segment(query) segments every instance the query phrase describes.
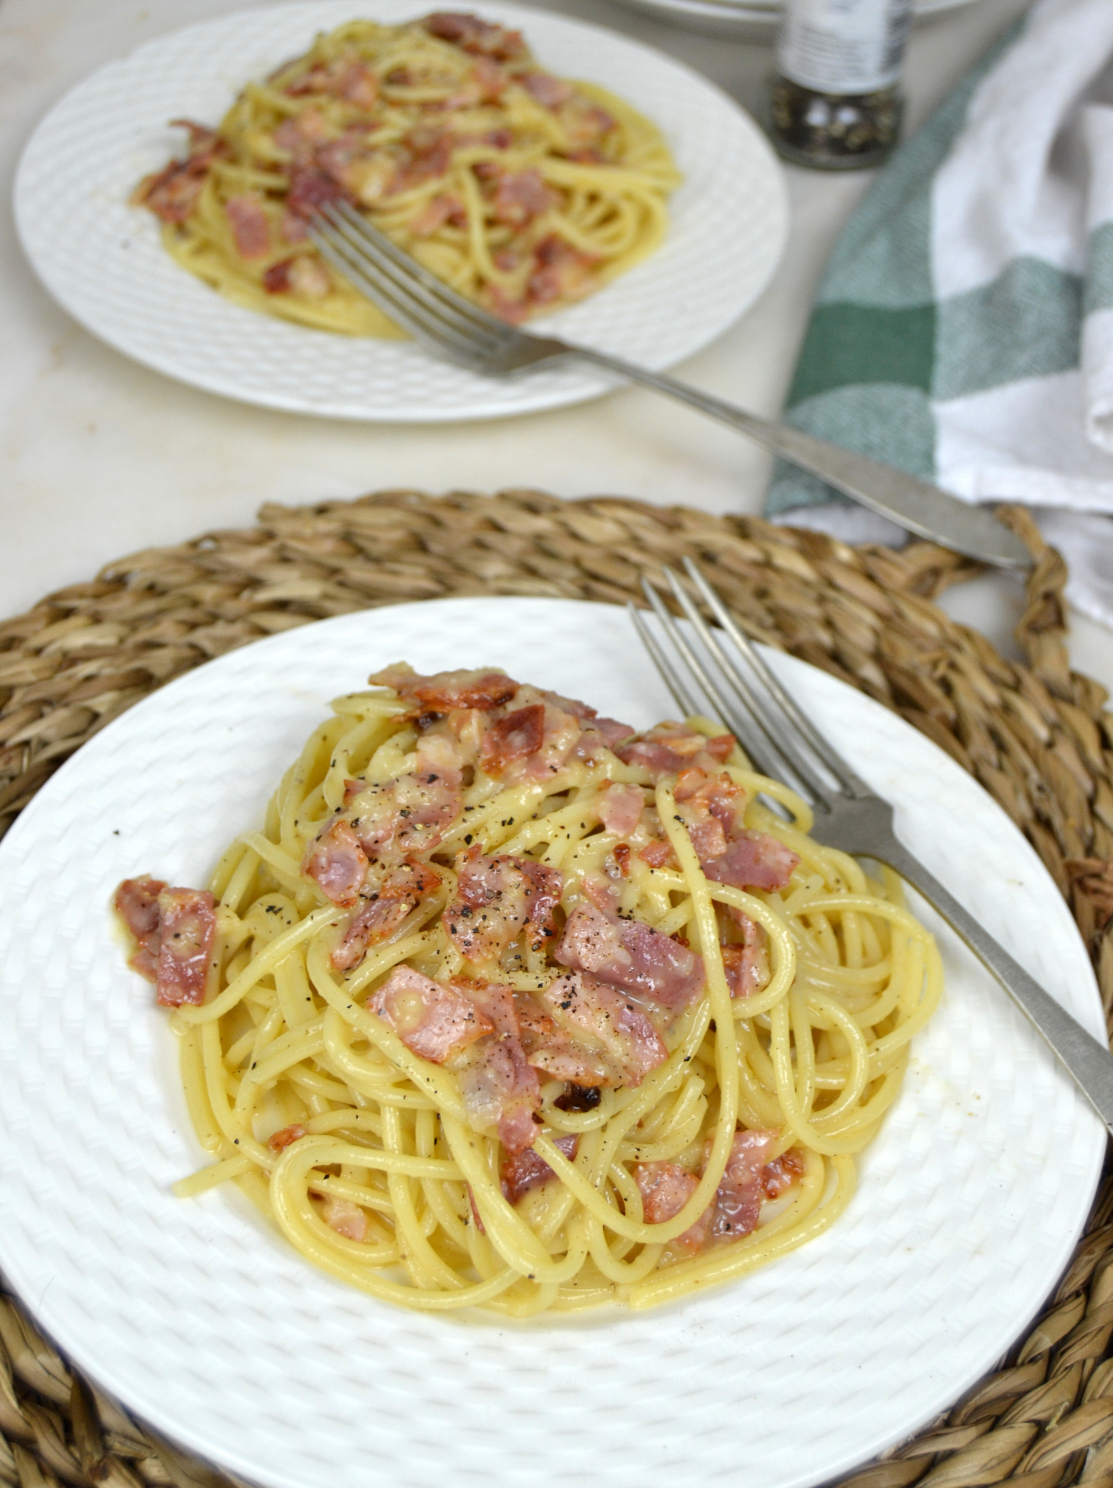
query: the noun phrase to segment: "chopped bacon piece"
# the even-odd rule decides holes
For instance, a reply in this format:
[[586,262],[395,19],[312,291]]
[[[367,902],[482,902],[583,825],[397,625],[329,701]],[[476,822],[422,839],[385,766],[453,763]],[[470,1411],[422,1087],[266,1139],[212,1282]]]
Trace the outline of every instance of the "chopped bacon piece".
[[307,162],[315,147],[326,142],[330,136],[329,127],[324,117],[316,108],[311,107],[302,110],[298,115],[284,119],[275,130],[273,138],[275,145],[280,149],[288,152],[303,163]]
[[686,825],[692,846],[702,863],[723,856],[727,847],[727,841],[722,824],[718,819],[705,811],[700,815],[693,814],[684,806],[678,806],[678,813]]
[[411,1051],[435,1063],[442,1063],[492,1031],[494,1026],[470,999],[451,987],[433,980],[404,965],[398,965],[367,1002],[367,1007],[389,1025]]
[[523,1049],[512,989],[508,986],[455,978],[451,985],[470,999],[491,1022],[495,1031],[470,1046],[451,1062],[471,1126],[481,1132],[495,1127],[502,1145],[509,1154],[518,1154],[532,1145],[537,1129],[532,1116],[541,1104],[540,1082]]
[[185,128],[189,133],[189,153],[185,159],[172,161],[161,170],[144,178],[133,193],[132,202],[146,206],[165,222],[174,225],[184,222],[193,209],[214,159],[226,149],[216,132],[192,121],[180,119],[171,121],[172,126]]
[[677,802],[689,805],[690,810],[705,810],[721,823],[726,834],[731,831],[745,798],[745,792],[724,772],[712,776],[700,768],[687,768],[680,773],[675,792]]
[[[517,1204],[525,1192],[548,1181],[554,1174],[547,1162],[530,1148],[504,1159],[500,1166],[500,1184],[504,1197],[513,1205]],[[566,1134],[554,1138],[554,1144],[570,1162],[575,1158],[578,1145],[578,1135]]]
[[484,769],[491,773],[499,773],[502,767],[511,761],[529,756],[540,749],[544,739],[546,710],[544,704],[532,704],[506,715],[487,730],[483,736],[481,754]]
[[556,960],[574,970],[588,972],[604,981],[674,1011],[683,1010],[700,991],[706,979],[701,956],[641,921],[624,919],[583,902],[569,916],[561,942],[554,953]]
[[744,934],[743,944],[724,944],[721,949],[726,977],[732,998],[749,996],[767,986],[770,974],[767,940],[764,930],[740,910],[731,909],[730,914]]
[[123,881],[116,890],[114,906],[134,941],[135,948],[128,961],[129,966],[153,983],[157,980],[158,955],[161,941],[158,895],[168,887],[165,882],[145,875],[138,878]]
[[491,669],[455,670],[424,676],[416,674],[404,663],[398,663],[371,675],[368,680],[371,685],[393,688],[410,707],[412,715],[470,708],[488,710],[510,701],[518,690],[518,683],[504,674]]
[[225,204],[225,212],[232,231],[236,249],[242,258],[249,260],[266,256],[270,248],[270,225],[261,198],[255,193],[247,193],[230,197]]
[[328,898],[339,905],[349,907],[355,904],[369,864],[368,858],[352,828],[342,819],[335,817],[309,846],[302,867],[302,872],[315,880]]
[[631,852],[629,845],[625,843],[618,843],[614,849],[613,858],[623,877],[628,877]]
[[528,1057],[531,1064],[558,1079],[579,1085],[637,1087],[645,1076],[668,1058],[668,1049],[647,1016],[632,1001],[588,972],[573,972],[556,979],[537,998],[557,1026]]
[[308,1129],[300,1123],[294,1123],[275,1132],[268,1138],[267,1143],[268,1148],[275,1153],[279,1153],[308,1134]]
[[212,893],[184,888],[164,888],[159,892],[160,942],[157,966],[157,1002],[164,1006],[198,1005],[203,1004],[210,961],[216,932],[215,903]]
[[506,855],[484,856],[477,844],[457,857],[458,897],[443,912],[445,930],[463,957],[472,962],[495,962],[508,948],[522,930],[529,927],[532,946],[537,950],[554,935],[554,915],[563,885],[561,872],[528,859]]
[[[671,1162],[656,1161],[635,1164],[634,1176],[643,1200],[643,1214],[646,1222],[652,1224],[664,1224],[679,1214],[698,1186],[698,1178],[685,1168]],[[700,1250],[710,1228],[712,1211],[710,1207],[681,1235],[669,1243],[674,1248],[690,1254]]]
[[703,766],[702,754],[708,764],[721,763],[728,757],[735,743],[732,735],[722,735],[709,739],[686,725],[674,722],[666,722],[657,725],[642,736],[617,747],[614,752],[626,763],[641,766],[656,778],[667,773],[679,773],[693,766]]
[[602,822],[605,828],[620,837],[627,838],[635,831],[642,815],[644,800],[641,788],[633,785],[611,783],[601,796],[599,808]]
[[538,170],[532,167],[503,174],[498,182],[493,201],[493,214],[496,220],[512,227],[522,227],[554,205],[558,198],[545,184]]
[[366,1239],[368,1228],[368,1220],[366,1212],[356,1204],[342,1198],[329,1195],[321,1206],[321,1216],[325,1223],[337,1233],[349,1239],[360,1242]]
[[712,859],[702,861],[702,868],[707,878],[739,888],[757,888],[765,890],[779,890],[787,885],[800,860],[798,856],[771,834],[755,831],[745,830],[729,842],[724,853]]
[[530,276],[527,287],[527,299],[533,307],[549,304],[559,299],[578,299],[589,293],[597,284],[598,259],[567,242],[557,234],[550,234],[537,245],[534,254],[536,266]]
[[536,101],[548,108],[553,109],[572,98],[574,90],[571,84],[566,81],[542,72],[532,72],[521,76],[516,79]]
[[303,166],[295,163],[291,173],[285,204],[287,215],[308,221],[322,206],[340,201],[350,202],[352,198],[349,190],[332,176],[314,165]]
[[564,103],[559,106],[558,112],[570,149],[575,152],[594,147],[617,123],[612,115],[584,95],[573,92],[572,96]]
[[386,189],[392,194],[409,190],[446,174],[450,166],[455,140],[451,133],[430,132],[422,128],[410,132],[402,141],[406,154]]
[[797,1181],[806,1172],[806,1160],[802,1151],[797,1148],[790,1148],[778,1158],[763,1166],[760,1177],[763,1193],[766,1199],[772,1200],[777,1198]]
[[296,97],[312,94],[325,94],[342,99],[365,111],[370,111],[375,105],[378,95],[378,80],[366,63],[351,53],[342,53],[328,63],[316,62],[300,77],[287,84],[285,90],[287,95]]
[[651,842],[638,851],[638,857],[652,868],[659,868],[667,866],[676,866],[676,859],[671,843],[665,840]]
[[412,854],[429,852],[435,848],[461,810],[461,776],[457,770],[409,772],[385,782],[346,781],[345,802],[351,827],[368,857],[380,861],[393,861]]
[[520,32],[489,23],[472,14],[451,12],[433,12],[421,22],[430,34],[451,42],[470,53],[489,56],[502,61],[511,60],[525,54],[525,45]]
[[361,962],[370,946],[390,938],[419,904],[441,886],[441,876],[433,867],[416,862],[405,862],[390,871],[379,889],[368,897],[367,901],[350,922],[340,943],[332,953],[330,960],[333,967],[339,970],[350,970]]
[[708,1238],[713,1242],[736,1239],[752,1232],[757,1226],[763,1197],[762,1174],[769,1150],[776,1143],[778,1132],[771,1130],[741,1130],[735,1135],[725,1171],[716,1193]]
[[416,237],[430,237],[447,224],[459,227],[466,227],[466,210],[459,198],[454,195],[436,195],[410,224],[410,229]]
[[327,267],[315,256],[300,254],[285,259],[269,267],[262,276],[263,287],[269,293],[294,293],[311,300],[322,299],[330,292],[332,283]]

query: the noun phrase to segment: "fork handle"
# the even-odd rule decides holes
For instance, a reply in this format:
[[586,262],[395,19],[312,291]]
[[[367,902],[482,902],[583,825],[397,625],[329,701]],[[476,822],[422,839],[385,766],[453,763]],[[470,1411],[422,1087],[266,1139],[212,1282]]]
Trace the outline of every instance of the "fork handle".
[[669,376],[643,368],[596,349],[560,343],[581,358],[675,398],[751,437],[766,450],[783,458],[902,527],[935,542],[945,533],[946,544],[981,560],[1001,566],[1030,568],[1032,558],[1019,539],[984,508],[963,502],[918,477],[785,424],[757,416]]
[[870,853],[879,857],[915,887],[951,925],[1032,1022],[1075,1081],[1106,1126],[1113,1133],[1113,1058],[1108,1047],[1093,1037],[1031,977],[908,850],[893,836],[888,842],[871,847]]

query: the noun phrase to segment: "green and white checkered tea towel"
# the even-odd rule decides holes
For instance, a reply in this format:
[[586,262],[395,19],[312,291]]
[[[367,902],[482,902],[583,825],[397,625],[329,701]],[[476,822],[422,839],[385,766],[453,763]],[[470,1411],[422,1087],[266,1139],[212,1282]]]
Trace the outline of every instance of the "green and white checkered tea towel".
[[[1064,551],[1072,570],[1070,597],[1081,609],[1113,626],[1113,0],[1041,0],[948,98],[925,127],[900,148],[850,219],[823,279],[789,397],[788,420],[813,433],[904,467],[971,501],[1018,501],[1035,507],[1044,533]],[[824,528],[850,540],[903,541],[901,530],[837,495],[817,480],[779,463],[766,510],[778,520]]]

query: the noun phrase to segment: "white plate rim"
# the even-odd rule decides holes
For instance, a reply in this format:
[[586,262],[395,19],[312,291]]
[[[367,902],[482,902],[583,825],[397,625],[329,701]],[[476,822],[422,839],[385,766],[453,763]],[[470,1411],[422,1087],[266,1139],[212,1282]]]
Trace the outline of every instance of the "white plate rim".
[[[127,734],[147,729],[169,705],[196,693],[203,701],[215,680],[225,683],[242,671],[246,660],[248,674],[269,675],[285,653],[305,649],[311,640],[323,644],[361,638],[374,640],[374,633],[396,625],[393,635],[422,624],[436,628],[435,644],[443,647],[456,644],[445,639],[446,632],[457,637],[463,624],[482,626],[493,634],[499,630],[520,635],[531,626],[551,627],[581,616],[594,644],[604,632],[614,646],[615,624],[626,623],[617,607],[553,600],[475,599],[431,601],[362,612],[291,631],[229,654],[190,673],[143,701],[68,762],[27,808],[0,849],[0,893],[4,888],[12,867],[12,851],[44,826],[54,797],[80,788],[81,775],[119,749]],[[976,791],[980,806],[997,820],[1019,855],[1014,870],[1041,886],[1049,919],[1046,933],[1052,936],[1066,924],[1074,931],[1068,913],[1051,880],[1028,845],[991,799],[952,761],[927,740],[877,704],[801,662],[774,654],[771,659],[782,675],[804,695],[805,703],[824,697],[840,698],[855,713],[874,725],[891,728],[920,761],[932,761],[939,776],[961,792]],[[1089,1156],[1081,1165],[1090,1179],[1088,1193],[1073,1195],[1074,1227],[1060,1235],[1054,1266],[1065,1264],[1089,1206],[1089,1197],[1095,1187],[1104,1150],[1104,1132],[1081,1098],[1075,1095],[1036,1040],[1037,1076],[1065,1107],[1077,1123],[1080,1142]],[[44,1296],[27,1269],[29,1235],[23,1234],[23,1252],[13,1260],[12,1225],[26,1225],[26,1215],[9,1213],[7,1223],[0,1226],[0,1254],[12,1280],[63,1347],[95,1377],[100,1377],[94,1339],[92,1353],[87,1339],[76,1339],[64,1315],[57,1315],[49,1291]],[[224,1448],[216,1452],[202,1429],[169,1413],[148,1408],[146,1417],[158,1428],[190,1449],[264,1482],[285,1485],[303,1480],[271,1471],[260,1474],[257,1461]],[[941,1405],[947,1404],[985,1370],[1027,1320],[1027,1316],[1008,1319],[1008,1336],[989,1339],[972,1376],[948,1374],[943,1386],[945,1396],[917,1421],[905,1422],[887,1439],[874,1438],[864,1453],[827,1464],[830,1473],[845,1470],[922,1424]],[[1077,932],[1068,983],[1059,994],[1074,999],[1076,1012],[1096,1033],[1102,1026],[1099,996]],[[698,1475],[676,1477],[675,1462],[662,1475],[644,1471],[646,1464],[639,1464],[639,1479],[651,1484],[704,1481],[702,1464]],[[350,1481],[362,1483],[398,1482],[427,1484],[436,1478],[419,1474],[393,1479],[354,1473]],[[296,685],[303,688],[298,708],[305,711],[307,697],[320,691],[318,680],[299,676]],[[0,1173],[13,1173],[13,1153],[5,1148],[6,1136],[0,1136]],[[813,1472],[794,1478],[782,1475],[774,1481],[788,1485],[813,1481],[823,1474]],[[629,660],[634,648],[632,643],[614,657],[622,656],[624,666],[638,673],[638,661]],[[1001,1027],[1015,1031],[1019,1016],[1006,1009]],[[602,1471],[597,1474],[600,1482],[619,1484],[630,1480]],[[12,922],[0,929],[0,944],[12,945]],[[1029,1316],[1035,1312],[1043,1299],[1041,1294],[1029,1298]],[[8,1184],[0,1188],[0,1215],[7,1205]],[[12,1053],[0,1047],[0,1068],[6,1059],[11,1068]],[[344,1293],[351,1310],[360,1311],[364,1304],[353,1302],[351,1293]],[[1025,1024],[1019,1023],[1021,1039],[1035,1040]],[[11,993],[0,975],[0,1002]],[[570,1483],[574,1476],[557,1473],[553,1481]],[[485,1340],[477,1334],[476,1353],[482,1357]],[[214,1213],[213,1204],[221,1201],[215,1194],[207,1200],[210,1215]],[[0,1080],[0,1110],[7,1103]],[[1057,1272],[1047,1277],[1047,1291],[1057,1278]],[[923,851],[914,834],[909,845]],[[461,1481],[471,1481],[471,1474],[461,1470]],[[707,1295],[721,1299],[728,1295],[721,1291]],[[756,1275],[767,1278],[774,1274],[769,1269]],[[113,1379],[103,1380],[110,1389],[118,1383]],[[423,632],[423,646],[432,632]],[[674,1316],[671,1309],[657,1317]],[[372,665],[387,657],[374,656]],[[1045,1078],[1051,1069],[1050,1087]],[[355,670],[365,670],[362,661]],[[634,718],[637,724],[648,720]]]
[[[48,111],[24,147],[13,188],[17,231],[23,248],[42,284],[81,325],[122,353],[170,377],[230,398],[293,412],[366,421],[430,422],[491,418],[568,405],[614,390],[614,377],[586,364],[556,364],[510,379],[486,379],[436,360],[410,343],[370,342],[311,331],[224,302],[165,255],[157,243],[157,223],[141,209],[121,206],[138,172],[154,168],[181,142],[165,126],[164,86],[142,105],[148,117],[117,115],[119,97],[135,96],[143,78],[155,66],[170,65],[169,84],[194,88],[199,56],[229,36],[237,47],[244,28],[271,27],[271,61],[306,43],[313,31],[360,13],[390,21],[421,13],[420,0],[294,0],[294,3],[238,11],[165,34],[104,65],[71,89]],[[491,0],[490,15],[524,29],[540,56],[576,48],[583,76],[623,69],[622,91],[651,115],[653,99],[638,97],[639,79],[650,76],[669,88],[656,113],[671,112],[673,140],[689,179],[674,198],[676,212],[669,240],[644,262],[588,300],[534,323],[540,331],[602,348],[659,370],[693,355],[723,332],[761,295],[778,264],[788,237],[787,189],[775,153],[754,121],[707,77],[648,44],[588,22]],[[48,186],[65,172],[74,194],[72,211],[63,213]],[[185,99],[168,111],[219,117],[221,106],[191,108]],[[194,322],[202,321],[214,349],[196,348],[190,338]],[[645,312],[658,302],[671,306],[650,327]],[[116,160],[126,144],[138,165],[126,171]],[[272,360],[261,373],[246,345]],[[279,35],[306,33],[301,43],[279,41]],[[184,47],[183,61],[164,63]]]

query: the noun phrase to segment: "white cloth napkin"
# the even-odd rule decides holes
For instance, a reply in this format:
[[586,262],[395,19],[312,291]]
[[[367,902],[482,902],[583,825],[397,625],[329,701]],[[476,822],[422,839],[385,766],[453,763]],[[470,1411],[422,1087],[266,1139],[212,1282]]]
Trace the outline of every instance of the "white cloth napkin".
[[[844,229],[820,289],[789,399],[789,421],[928,477],[966,500],[1028,503],[1071,566],[1068,596],[1081,610],[1113,627],[1113,0],[1041,0],[946,100],[929,123],[899,149]],[[821,527],[853,540],[902,541],[900,529],[843,500],[822,484],[783,465],[775,472],[767,510],[784,521]]]

